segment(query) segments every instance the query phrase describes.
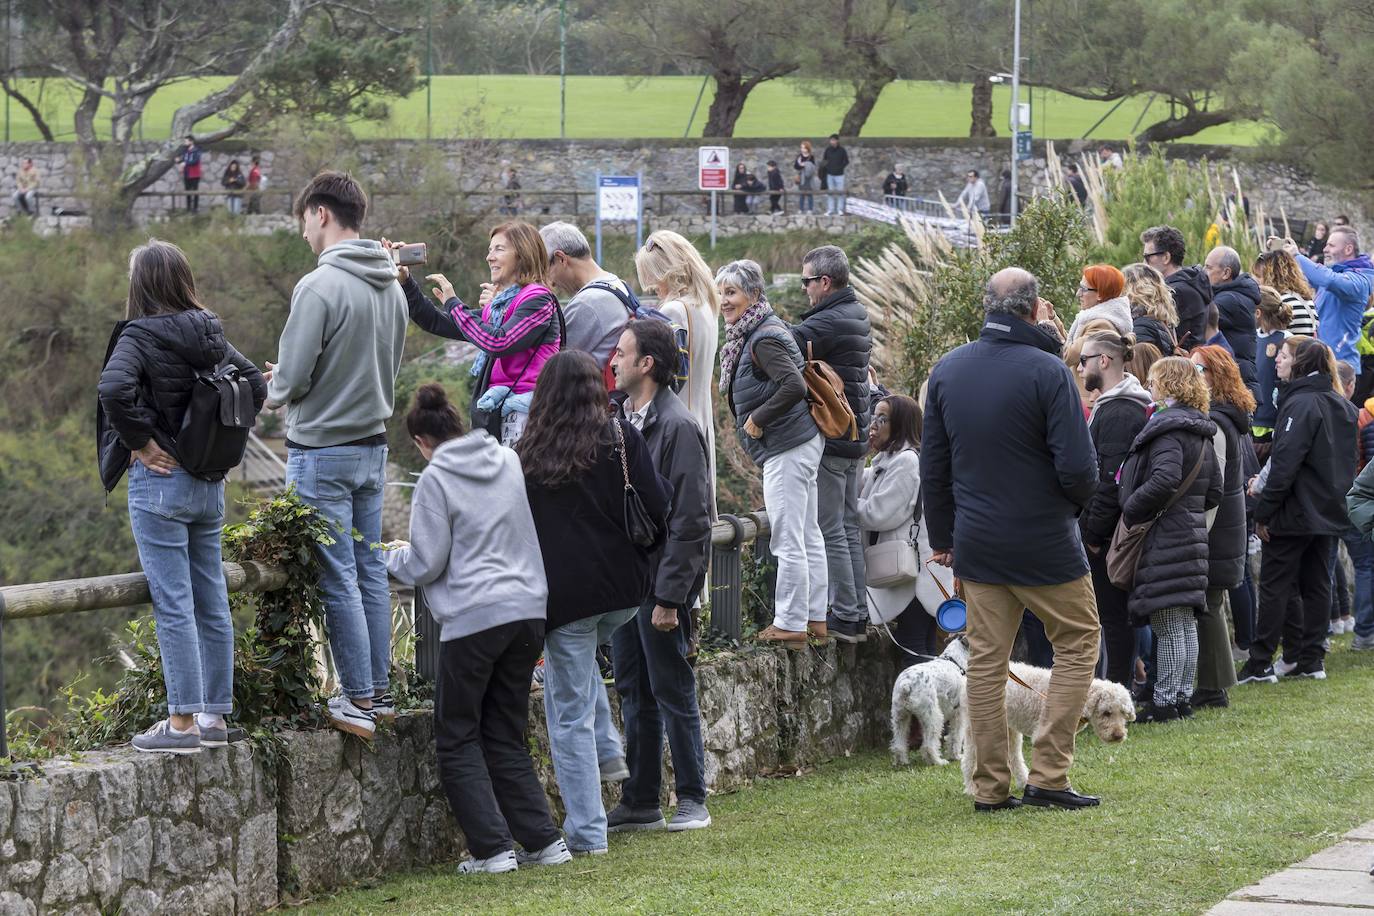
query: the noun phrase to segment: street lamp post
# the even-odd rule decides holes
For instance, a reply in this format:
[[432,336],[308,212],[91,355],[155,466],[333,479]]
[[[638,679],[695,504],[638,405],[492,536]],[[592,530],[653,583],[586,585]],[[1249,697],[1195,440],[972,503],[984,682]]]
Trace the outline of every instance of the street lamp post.
[[1011,99],[1012,121],[1012,146],[1010,196],[1010,225],[1014,227],[1018,211],[1018,175],[1019,171],[1018,146],[1020,130],[1019,87],[1021,24],[1021,0],[1014,0],[1014,25]]
[[560,139],[566,139],[566,0],[560,0],[559,5],[560,64]]

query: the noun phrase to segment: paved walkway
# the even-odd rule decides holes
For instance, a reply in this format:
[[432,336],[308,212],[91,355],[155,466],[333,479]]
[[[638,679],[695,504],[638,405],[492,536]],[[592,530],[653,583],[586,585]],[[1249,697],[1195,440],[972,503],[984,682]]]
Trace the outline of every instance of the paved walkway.
[[1374,914],[1374,876],[1369,875],[1374,859],[1374,820],[1347,833],[1341,842],[1255,884],[1232,893],[1228,898],[1209,911],[1208,916],[1285,916],[1343,914]]

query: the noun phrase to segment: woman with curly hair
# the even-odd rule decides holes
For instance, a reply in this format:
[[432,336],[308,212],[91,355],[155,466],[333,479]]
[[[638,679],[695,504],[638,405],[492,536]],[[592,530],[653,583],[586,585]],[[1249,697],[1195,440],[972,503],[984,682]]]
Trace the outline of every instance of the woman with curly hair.
[[1282,300],[1291,307],[1293,316],[1287,329],[1293,334],[1316,337],[1318,329],[1318,320],[1314,304],[1315,293],[1306,280],[1295,258],[1283,250],[1263,252],[1255,261],[1252,270],[1253,276],[1261,286],[1270,286],[1278,292]]
[[1165,282],[1162,275],[1152,266],[1142,263],[1128,265],[1123,271],[1125,282],[1123,295],[1130,302],[1134,333],[1139,343],[1148,343],[1158,347],[1163,356],[1172,356],[1177,345],[1174,332],[1178,319],[1172,291]]
[[1206,610],[1209,547],[1206,513],[1222,501],[1222,472],[1211,442],[1218,428],[1208,416],[1209,392],[1194,365],[1183,357],[1165,357],[1151,368],[1148,383],[1157,408],[1134,442],[1120,473],[1122,517],[1128,527],[1156,519],[1145,539],[1128,602],[1128,611],[1135,626],[1150,624],[1156,643],[1156,678],[1152,701],[1137,712],[1137,722],[1162,722],[1191,714],[1190,703],[1198,660],[1197,615]]
[[1253,630],[1253,586],[1249,579],[1247,556],[1249,537],[1245,492],[1246,483],[1259,469],[1250,433],[1251,417],[1256,402],[1239,374],[1239,369],[1231,355],[1218,345],[1195,348],[1189,356],[1210,391],[1209,417],[1216,423],[1222,435],[1213,439],[1223,470],[1223,496],[1209,534],[1209,564],[1206,608],[1198,615],[1199,658],[1198,679],[1191,706],[1229,706],[1226,691],[1236,683],[1229,631],[1226,622],[1224,604],[1229,591],[1239,644],[1248,646]]

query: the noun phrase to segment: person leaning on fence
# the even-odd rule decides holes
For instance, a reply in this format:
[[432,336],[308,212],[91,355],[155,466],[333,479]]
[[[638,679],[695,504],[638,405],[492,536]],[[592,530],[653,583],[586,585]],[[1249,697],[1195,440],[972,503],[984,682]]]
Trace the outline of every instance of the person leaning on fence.
[[[556,355],[545,365],[531,405],[528,428],[517,444],[549,588],[545,652],[544,702],[555,772],[566,815],[564,826],[567,844],[574,853],[596,854],[607,849],[607,820],[602,801],[601,782],[624,777],[627,767],[620,741],[610,717],[609,701],[596,658],[597,649],[634,615],[652,589],[653,553],[661,544],[673,494],[669,486],[654,469],[649,447],[633,424],[607,416],[609,401],[601,369],[586,352],[568,351]],[[658,528],[658,542],[647,546],[634,541],[626,527],[628,488],[633,488],[649,521]]]
[[984,293],[985,320],[979,339],[953,350],[937,363],[930,377],[921,464],[925,509],[934,556],[963,581],[968,604],[968,708],[977,761],[973,776],[976,812],[1019,807],[1022,801],[1011,795],[1005,699],[1009,659],[1025,607],[1041,620],[1054,649],[1054,665],[1025,793],[1026,803],[1074,808],[1099,804],[1097,798],[1075,794],[1068,781],[1076,731],[1099,652],[1099,625],[1091,579],[1075,518],[1095,490],[1099,473],[1075,381],[1060,359],[1058,342],[1034,323],[1053,306],[1038,297],[1037,279],[1027,271],[1010,267],[992,276]]
[[[405,420],[408,434],[428,463],[417,482],[411,503],[409,541],[387,545],[386,564],[394,579],[422,589],[428,610],[441,630],[434,714],[436,754],[440,779],[472,858],[460,864],[460,872],[508,872],[523,864],[558,864],[571,858],[552,818],[525,739],[532,674],[542,649],[548,592],[538,540],[518,457],[481,430],[464,435],[462,422],[440,384],[422,385]],[[517,840],[525,851],[515,853]]]
[[600,366],[608,366],[622,331],[631,316],[627,303],[630,289],[623,280],[603,268],[593,259],[591,246],[582,231],[568,222],[556,222],[543,226],[539,231],[549,256],[548,279],[555,289],[569,298],[563,308],[566,325],[565,349],[589,352]]
[[922,508],[919,460],[923,417],[916,401],[903,395],[887,395],[877,402],[867,441],[874,457],[871,465],[865,469],[858,504],[858,513],[864,547],[895,541],[910,541],[916,550],[917,578],[907,583],[887,587],[867,586],[869,614],[875,623],[888,624],[901,652],[901,667],[917,664],[939,654],[938,631],[933,617],[943,598],[940,587],[953,594],[953,582],[946,567],[926,564],[932,555]]
[[247,200],[246,212],[250,214],[259,214],[261,210],[261,190],[265,184],[261,164],[261,157],[253,154],[246,180]]
[[32,159],[26,157],[16,175],[16,190],[13,196],[14,205],[23,213],[31,217],[39,216],[38,194],[41,180],[41,176]]
[[242,193],[247,184],[247,180],[237,159],[231,159],[221,179],[221,185],[228,193],[226,203],[228,211],[232,214],[237,215],[242,212],[243,201]]
[[385,248],[378,241],[360,239],[368,197],[350,174],[326,170],[310,181],[293,207],[305,239],[318,257],[318,267],[297,283],[279,343],[277,366],[269,365],[269,403],[287,406],[287,482],[336,529],[334,543],[316,545],[328,636],[343,695],[328,700],[328,714],[334,727],[369,739],[375,730],[375,717],[395,715],[389,687],[392,612],[385,564],[379,549],[387,454],[385,423],[393,414],[395,381],[403,355],[407,322],[405,299],[397,285],[397,271]]
[[799,192],[798,201],[798,213],[814,212],[814,196],[812,192],[817,188],[817,177],[818,167],[813,154],[810,141],[802,140],[800,146],[800,151],[794,161],[793,168],[796,173],[795,182]]
[[477,309],[464,305],[443,273],[430,274],[427,279],[435,284],[432,291],[443,305],[440,309],[427,298],[410,272],[402,268],[399,274],[412,321],[433,335],[470,342],[481,351],[469,371],[474,381],[471,414],[473,428],[483,428],[508,446],[517,441],[526,423],[535,387],[543,365],[563,347],[565,328],[558,301],[548,286],[549,257],[541,235],[531,224],[516,220],[499,224],[491,230],[487,260],[491,281],[482,285]]
[[613,669],[623,717],[628,777],[622,785],[621,803],[608,813],[609,832],[664,828],[660,803],[665,729],[672,758],[677,810],[665,828],[676,831],[710,827],[711,819],[705,806],[706,782],[702,730],[693,665],[694,604],[704,588],[711,543],[709,465],[704,434],[671,388],[678,363],[678,346],[670,326],[660,320],[631,320],[620,338],[613,361],[617,389],[628,394],[622,408],[624,418],[642,433],[656,472],[672,487],[673,497],[663,548],[653,558],[651,586],[635,617],[612,636]]
[[227,365],[235,366],[250,385],[255,415],[268,395],[262,374],[226,340],[220,321],[200,300],[189,263],[179,247],[155,239],[131,252],[127,316],[114,330],[99,381],[98,441],[101,477],[108,494],[128,469],[129,521],[152,599],[169,716],[132,740],[136,750],[185,754],[228,743],[230,735],[224,718],[232,712],[234,636],[221,558],[221,538],[225,511],[223,474],[195,475],[181,467],[177,441],[199,375]]
[[827,639],[827,564],[825,546],[818,519],[817,475],[825,444],[809,409],[802,356],[787,325],[776,315],[766,297],[761,267],[753,261],[741,260],[724,265],[716,276],[726,328],[725,341],[721,350],[720,391],[727,400],[742,447],[763,471],[763,491],[770,524],[770,548],[777,562],[773,623],[759,634],[760,641],[782,644],[791,649],[805,649],[809,635]]

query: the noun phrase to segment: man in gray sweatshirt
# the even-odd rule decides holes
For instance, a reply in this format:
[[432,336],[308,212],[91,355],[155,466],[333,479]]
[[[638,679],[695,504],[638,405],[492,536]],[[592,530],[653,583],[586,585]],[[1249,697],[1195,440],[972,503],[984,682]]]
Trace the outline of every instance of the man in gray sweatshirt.
[[560,294],[572,297],[563,306],[566,323],[565,349],[579,349],[590,353],[600,367],[607,367],[623,328],[632,316],[627,304],[629,291],[624,281],[603,269],[594,259],[587,239],[578,227],[566,222],[553,222],[539,229],[550,257],[549,278]]
[[330,644],[343,694],[329,701],[329,717],[336,728],[368,738],[375,732],[374,715],[394,714],[389,689],[391,614],[386,568],[379,551],[370,546],[381,541],[381,512],[387,453],[385,424],[393,411],[394,384],[403,352],[408,310],[391,258],[378,242],[359,238],[368,198],[349,174],[322,171],[303,190],[294,207],[305,238],[319,258],[317,268],[297,283],[279,345],[278,364],[268,363],[269,403],[287,406],[288,483],[337,528],[334,544],[317,546]]

